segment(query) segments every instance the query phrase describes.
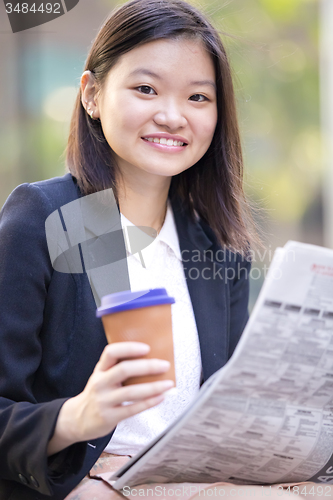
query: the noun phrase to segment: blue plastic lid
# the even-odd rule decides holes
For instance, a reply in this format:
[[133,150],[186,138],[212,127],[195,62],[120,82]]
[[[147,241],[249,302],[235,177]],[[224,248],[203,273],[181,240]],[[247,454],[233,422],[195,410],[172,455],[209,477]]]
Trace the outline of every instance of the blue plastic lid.
[[158,305],[175,303],[175,299],[169,296],[165,288],[157,288],[155,289],[145,290],[136,292],[126,291],[112,294],[102,297],[101,305],[96,312],[96,316],[100,317],[104,315],[134,309]]

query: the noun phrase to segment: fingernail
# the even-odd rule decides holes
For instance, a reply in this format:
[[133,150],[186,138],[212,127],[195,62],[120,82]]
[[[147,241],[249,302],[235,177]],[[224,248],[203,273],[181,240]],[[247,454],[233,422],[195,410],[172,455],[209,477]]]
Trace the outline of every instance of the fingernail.
[[138,346],[138,350],[145,353],[149,351],[150,350],[150,346],[147,344],[139,344]]
[[162,384],[163,388],[167,389],[172,387],[174,386],[174,382],[171,380],[164,380],[166,381],[162,381]]
[[163,368],[169,368],[170,366],[170,362],[169,362],[165,360],[160,360],[160,366]]

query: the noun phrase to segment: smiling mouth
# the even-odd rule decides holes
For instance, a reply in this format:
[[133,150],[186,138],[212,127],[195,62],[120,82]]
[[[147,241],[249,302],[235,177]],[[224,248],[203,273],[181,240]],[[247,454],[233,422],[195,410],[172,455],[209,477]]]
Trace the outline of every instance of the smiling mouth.
[[157,143],[164,145],[177,147],[182,146],[187,146],[187,144],[183,142],[171,139],[161,138],[157,138],[151,137],[147,138],[143,137],[142,139],[148,142],[152,142]]

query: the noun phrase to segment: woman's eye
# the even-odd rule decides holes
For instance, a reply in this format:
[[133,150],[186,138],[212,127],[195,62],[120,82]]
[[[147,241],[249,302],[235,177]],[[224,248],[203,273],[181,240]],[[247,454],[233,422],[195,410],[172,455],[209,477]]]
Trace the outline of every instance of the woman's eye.
[[142,93],[144,94],[151,95],[155,92],[152,87],[151,87],[147,85],[145,85],[137,87],[137,90]]
[[195,94],[191,96],[190,99],[196,102],[202,102],[208,100],[204,95],[200,94]]

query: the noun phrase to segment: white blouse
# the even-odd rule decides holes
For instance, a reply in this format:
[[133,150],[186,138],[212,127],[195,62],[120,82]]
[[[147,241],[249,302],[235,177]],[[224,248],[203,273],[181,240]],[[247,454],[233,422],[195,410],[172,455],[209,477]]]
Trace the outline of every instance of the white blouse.
[[[105,449],[106,452],[121,455],[136,455],[142,448],[163,431],[183,412],[196,395],[200,387],[201,367],[201,360],[198,334],[191,302],[187,287],[182,263],[180,247],[171,204],[168,202],[166,217],[162,229],[152,244],[142,250],[142,256],[146,268],[143,267],[138,254],[131,255],[128,239],[126,246],[130,282],[132,291],[164,287],[170,296],[175,297],[175,302],[171,307],[177,390],[167,395],[165,400],[157,406],[140,413],[119,423],[113,436]],[[121,223],[123,228],[134,225],[121,214]]]

